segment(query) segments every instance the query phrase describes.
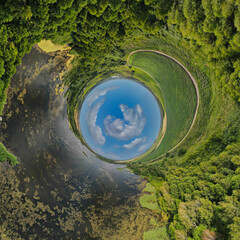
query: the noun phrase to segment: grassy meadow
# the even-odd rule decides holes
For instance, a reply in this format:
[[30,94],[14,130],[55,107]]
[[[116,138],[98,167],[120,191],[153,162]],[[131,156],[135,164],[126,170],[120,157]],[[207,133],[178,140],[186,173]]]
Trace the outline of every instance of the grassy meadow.
[[0,162],[8,161],[13,165],[17,164],[18,163],[17,159],[12,153],[8,152],[4,145],[0,142]]
[[160,102],[164,110],[165,110],[165,101],[164,96],[161,90],[161,86],[153,79],[147,74],[143,71],[138,68],[134,67],[131,67],[132,72],[133,70],[132,76],[136,79],[140,80],[142,82],[148,87],[150,88],[150,89],[154,94]]
[[181,140],[186,134],[192,123],[194,115],[196,108],[197,101],[196,96],[196,92],[192,82],[185,70],[180,66],[176,63],[166,57],[156,53],[150,52],[136,52],[130,56],[129,64],[145,72],[159,84],[164,95],[165,102],[166,106],[167,122],[167,127],[165,135],[162,142],[155,152],[151,153],[146,158],[145,156],[143,160],[153,159],[167,152],[181,141]]

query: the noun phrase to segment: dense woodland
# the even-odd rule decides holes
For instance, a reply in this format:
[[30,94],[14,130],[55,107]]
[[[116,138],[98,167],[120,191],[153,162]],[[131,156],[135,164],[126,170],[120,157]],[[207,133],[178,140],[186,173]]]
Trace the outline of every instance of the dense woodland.
[[[7,90],[10,80],[23,56],[30,51],[33,45],[43,39],[48,39],[60,43],[68,43],[72,48],[71,52],[76,54],[75,66],[65,79],[65,83],[69,88],[66,95],[70,105],[69,109],[74,108],[78,101],[78,96],[84,84],[97,75],[109,74],[109,68],[119,65],[124,64],[123,58],[125,54],[123,48],[125,42],[134,37],[138,33],[153,38],[158,38],[164,31],[176,37],[178,41],[188,45],[188,49],[206,61],[208,67],[215,72],[214,83],[220,86],[223,92],[228,93],[236,102],[240,102],[240,0],[234,0],[90,0],[2,0],[0,6],[0,113],[2,113],[7,96]],[[240,239],[240,152],[239,111],[236,111],[225,131],[217,131],[209,136],[194,152],[188,153],[187,149],[180,149],[177,154],[169,154],[163,159],[156,163],[147,165],[131,164],[130,166],[137,173],[147,177],[156,186],[159,206],[162,211],[162,217],[168,227],[168,233],[172,239],[202,239],[202,234],[209,234],[213,240],[216,232],[219,239]],[[16,164],[16,158],[7,152],[1,143],[0,148],[0,161],[7,160]]]
[[[133,163],[129,165],[135,173],[147,177],[152,184],[156,186],[158,202],[161,212],[162,217],[168,225],[169,233],[172,239],[184,239],[188,236],[193,237],[188,239],[202,239],[203,231],[209,229],[218,233],[218,239],[232,239],[236,240],[240,238],[240,148],[239,111],[233,120],[234,123],[223,131],[211,135],[196,151],[185,154],[185,149],[180,148],[177,154],[170,154],[157,163],[137,165]],[[208,233],[213,237],[208,239],[216,239],[214,234]]]
[[231,96],[240,101],[240,66],[239,62],[240,42],[240,0],[206,0],[202,1],[192,0],[160,0],[140,0],[136,1],[102,0],[51,0],[23,1],[5,0],[0,3],[0,75],[1,79],[0,92],[0,112],[2,112],[6,96],[6,89],[13,74],[23,55],[30,51],[31,47],[42,39],[54,39],[59,36],[71,35],[72,41],[71,46],[82,58],[81,63],[89,60],[89,56],[100,57],[111,51],[119,51],[122,42],[133,35],[136,28],[147,34],[158,35],[161,29],[173,29],[187,39],[192,48],[203,53],[208,60],[211,67],[215,69],[218,81],[221,82],[222,86]]

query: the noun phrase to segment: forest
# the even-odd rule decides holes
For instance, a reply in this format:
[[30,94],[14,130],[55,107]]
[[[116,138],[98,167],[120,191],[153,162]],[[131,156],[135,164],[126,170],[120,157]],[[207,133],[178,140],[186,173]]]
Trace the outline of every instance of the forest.
[[[154,162],[144,163],[129,163],[128,166],[137,174],[144,176],[157,189],[156,194],[161,215],[171,239],[201,239],[206,235],[206,239],[240,239],[240,95],[240,0],[232,0],[105,0],[38,0],[34,1],[26,0],[5,0],[0,2],[0,115],[4,116],[4,106],[7,101],[7,90],[11,79],[21,61],[22,57],[31,50],[32,46],[44,39],[51,40],[56,43],[69,45],[74,56],[73,68],[65,77],[64,82],[68,89],[66,93],[69,119],[74,118],[74,110],[78,104],[80,91],[91,79],[104,77],[118,71],[126,62],[126,56],[132,50],[147,46],[147,42],[152,42],[155,47],[162,42],[172,44],[172,49],[177,49],[188,52],[190,59],[199,65],[200,72],[204,72],[208,75],[212,89],[208,104],[209,119],[202,124],[198,131],[202,131],[199,136],[192,135],[191,139],[173,153],[168,153],[162,158]],[[7,161],[13,164],[17,164],[17,159],[0,142],[0,162]]]

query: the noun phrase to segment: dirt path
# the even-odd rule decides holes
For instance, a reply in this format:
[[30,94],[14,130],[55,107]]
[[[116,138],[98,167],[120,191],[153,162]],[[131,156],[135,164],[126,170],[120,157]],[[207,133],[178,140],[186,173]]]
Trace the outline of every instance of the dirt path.
[[[189,134],[196,120],[197,115],[199,107],[199,91],[197,83],[195,79],[183,64],[182,64],[177,60],[170,56],[162,52],[154,50],[140,49],[142,50],[137,50],[130,53],[127,59],[127,65],[131,66],[130,65],[129,62],[131,55],[137,52],[151,52],[159,54],[164,56],[172,60],[182,67],[186,72],[189,76],[191,80],[192,81],[196,91],[197,99],[197,104],[196,109],[192,123],[188,131],[184,137],[181,140],[178,144],[168,151],[169,152],[171,152],[177,148],[186,138]],[[152,161],[156,160],[165,155],[167,153],[163,154],[154,159],[150,160]],[[151,77],[152,76],[148,73],[144,71],[146,73]],[[152,78],[153,80],[155,79],[153,78]],[[143,71],[142,68],[141,70]],[[164,93],[163,94],[164,96]],[[166,125],[167,127],[167,124]],[[164,134],[165,136],[165,133]]]

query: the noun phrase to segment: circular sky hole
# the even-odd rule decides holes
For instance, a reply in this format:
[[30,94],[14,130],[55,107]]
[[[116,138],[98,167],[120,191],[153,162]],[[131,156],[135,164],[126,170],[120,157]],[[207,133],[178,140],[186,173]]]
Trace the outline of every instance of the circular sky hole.
[[140,156],[150,148],[158,136],[161,126],[161,112],[159,104],[154,95],[142,84],[131,79],[121,78],[111,79],[101,83],[89,91],[81,106],[79,119],[81,132],[82,136],[87,144],[93,152],[105,158],[118,161],[128,160]]

